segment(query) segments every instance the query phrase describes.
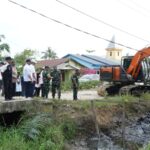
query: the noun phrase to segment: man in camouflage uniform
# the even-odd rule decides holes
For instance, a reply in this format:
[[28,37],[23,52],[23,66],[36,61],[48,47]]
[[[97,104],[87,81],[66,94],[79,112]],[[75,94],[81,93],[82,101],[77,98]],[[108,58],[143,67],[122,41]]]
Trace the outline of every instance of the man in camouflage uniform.
[[74,72],[71,78],[72,85],[73,93],[73,100],[77,100],[78,99],[77,94],[78,94],[79,82],[78,78],[79,74],[78,70],[74,70]]
[[51,71],[52,83],[52,97],[54,100],[56,92],[57,90],[58,98],[59,100],[61,96],[61,75],[60,71],[57,70],[57,67],[54,67],[52,73]]
[[43,72],[43,93],[42,97],[44,98],[48,98],[48,96],[50,88],[50,83],[51,75],[50,77],[49,67],[47,66],[45,66],[45,68]]

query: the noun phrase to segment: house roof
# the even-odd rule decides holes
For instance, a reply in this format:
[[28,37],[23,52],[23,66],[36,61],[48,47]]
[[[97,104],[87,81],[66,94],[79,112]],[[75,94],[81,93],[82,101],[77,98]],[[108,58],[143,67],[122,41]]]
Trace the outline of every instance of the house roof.
[[81,55],[83,56],[91,59],[99,62],[103,63],[103,65],[120,65],[120,61],[112,60],[113,59],[104,58],[99,56],[91,55]]
[[47,60],[41,60],[36,63],[36,67],[40,67],[49,66],[51,68],[66,62],[68,62],[68,58],[61,58],[61,59]]
[[103,58],[97,56],[87,55],[79,55],[69,54],[63,57],[64,58],[68,58],[73,60],[77,62],[85,67],[92,69],[98,69],[102,66],[112,65],[116,65],[120,64],[113,61]]

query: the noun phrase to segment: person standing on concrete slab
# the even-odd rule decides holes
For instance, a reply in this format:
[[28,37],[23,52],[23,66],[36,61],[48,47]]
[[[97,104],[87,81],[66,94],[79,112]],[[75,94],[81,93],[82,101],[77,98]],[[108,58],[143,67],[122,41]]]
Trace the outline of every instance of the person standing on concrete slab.
[[16,89],[17,75],[17,71],[16,66],[14,60],[12,62],[12,95],[13,97],[16,96]]
[[36,72],[35,67],[36,61],[32,59],[31,62],[30,67],[31,69],[33,82],[32,83],[32,89],[33,97],[35,93],[35,89],[36,77]]
[[44,90],[42,91],[44,91],[43,96],[43,98],[46,98],[47,100],[50,88],[50,82],[51,78],[49,70],[49,67],[47,66],[45,66],[45,68],[43,72],[43,86]]
[[32,60],[28,59],[27,58],[26,63],[23,69],[23,76],[25,88],[25,97],[29,99],[33,97],[33,83],[34,81],[32,77],[32,70],[30,66],[31,65],[31,61]]
[[77,94],[78,95],[79,82],[78,77],[79,73],[78,70],[74,70],[73,74],[71,78],[72,87],[73,91],[73,100],[77,100],[78,98]]
[[52,83],[52,98],[55,99],[55,96],[57,90],[58,95],[58,99],[60,99],[61,95],[61,75],[60,71],[57,70],[57,67],[54,67],[52,73],[51,71]]
[[1,69],[3,81],[4,89],[5,100],[8,101],[8,100],[12,100],[12,58],[10,57],[6,57],[5,60],[6,61],[5,65],[3,65]]

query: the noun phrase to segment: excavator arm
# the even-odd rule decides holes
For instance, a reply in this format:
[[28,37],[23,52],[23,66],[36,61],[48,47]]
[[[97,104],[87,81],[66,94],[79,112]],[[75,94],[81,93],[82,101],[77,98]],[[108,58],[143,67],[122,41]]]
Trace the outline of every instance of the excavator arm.
[[131,63],[130,64],[130,65],[127,70],[127,74],[129,74],[135,79],[136,79],[140,71],[141,67],[141,61],[145,58],[149,56],[150,56],[150,47],[146,48],[144,48],[136,53],[132,59]]

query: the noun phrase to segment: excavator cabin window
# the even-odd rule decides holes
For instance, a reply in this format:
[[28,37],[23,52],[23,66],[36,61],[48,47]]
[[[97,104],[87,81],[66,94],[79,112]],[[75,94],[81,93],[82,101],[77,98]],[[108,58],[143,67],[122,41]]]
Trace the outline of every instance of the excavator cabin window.
[[127,70],[130,64],[133,57],[134,56],[124,56],[126,57],[122,57],[121,62],[122,67],[126,70]]

